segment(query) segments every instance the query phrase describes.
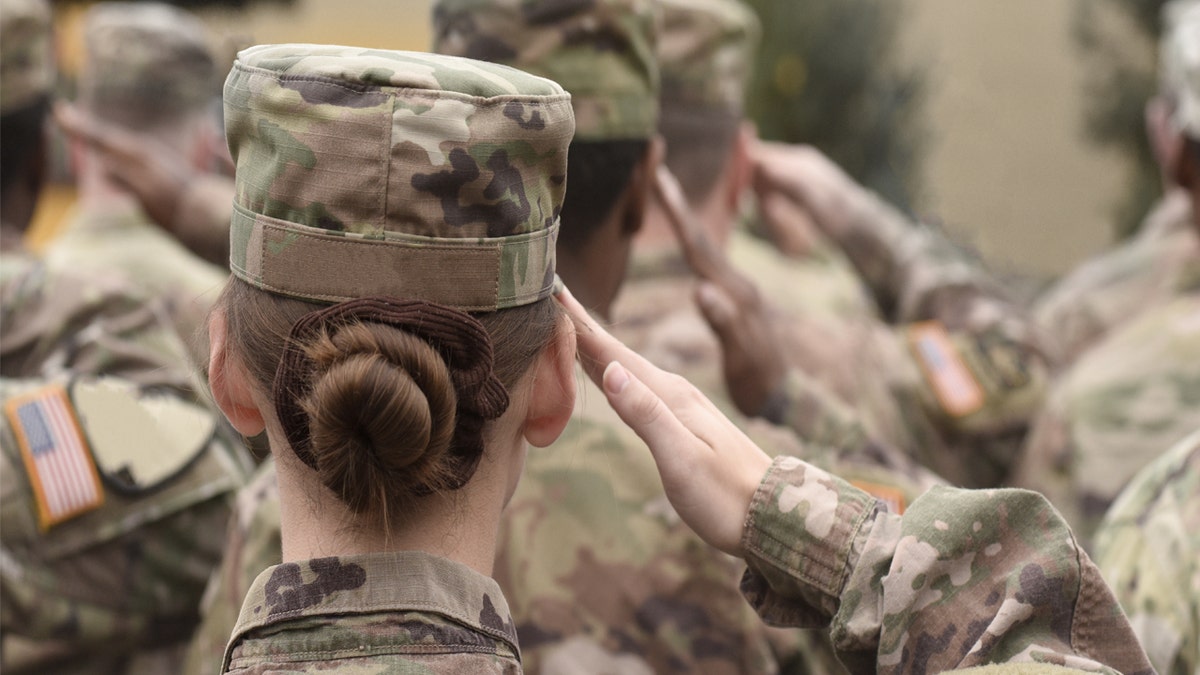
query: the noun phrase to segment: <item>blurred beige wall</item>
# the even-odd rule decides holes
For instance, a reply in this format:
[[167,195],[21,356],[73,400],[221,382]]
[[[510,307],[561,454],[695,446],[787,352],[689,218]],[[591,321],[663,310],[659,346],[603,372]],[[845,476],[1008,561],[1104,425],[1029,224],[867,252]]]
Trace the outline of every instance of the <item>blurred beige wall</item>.
[[1037,275],[1058,274],[1111,243],[1111,212],[1120,195],[1128,168],[1123,160],[1089,145],[1085,137],[1082,99],[1084,68],[1069,31],[1074,4],[1066,0],[908,0],[909,20],[902,43],[907,57],[929,66],[928,128],[932,133],[920,210],[940,217],[951,230],[979,248],[985,257],[1002,268]]
[[432,0],[296,0],[290,5],[278,5],[268,2],[258,3],[250,11],[207,11],[201,15],[218,32],[232,42],[246,44],[293,42],[307,42],[424,51],[429,49],[431,41],[430,18]]

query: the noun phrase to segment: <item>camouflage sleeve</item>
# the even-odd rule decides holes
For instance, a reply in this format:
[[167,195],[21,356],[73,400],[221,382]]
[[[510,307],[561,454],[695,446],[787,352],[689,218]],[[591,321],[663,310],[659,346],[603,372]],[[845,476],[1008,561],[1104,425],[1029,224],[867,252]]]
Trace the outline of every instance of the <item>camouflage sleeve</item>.
[[230,224],[233,210],[234,184],[231,179],[218,175],[199,176],[191,182],[180,199],[175,218],[170,227],[171,233],[186,247],[199,257],[215,265],[225,268],[229,265]]
[[805,627],[829,627],[838,655],[851,673],[926,673],[1010,661],[1040,661],[1107,673],[1151,673],[1149,663],[1108,587],[1052,507],[1036,493],[1014,490],[970,491],[936,487],[914,502],[902,516],[887,513],[876,500],[840,479],[795,458],[777,458],[752,499],[742,543],[749,568],[741,584],[747,600],[769,624]]
[[1141,472],[1122,494],[1105,519],[1096,538],[1096,559],[1098,566],[1124,608],[1152,663],[1161,675],[1186,675],[1200,672],[1200,433],[1195,433]]

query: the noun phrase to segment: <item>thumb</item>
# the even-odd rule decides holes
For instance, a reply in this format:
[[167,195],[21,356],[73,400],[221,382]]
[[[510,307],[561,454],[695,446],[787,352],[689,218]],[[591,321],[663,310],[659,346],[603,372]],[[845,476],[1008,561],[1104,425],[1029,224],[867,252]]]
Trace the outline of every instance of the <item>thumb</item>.
[[732,297],[717,285],[709,282],[701,282],[697,290],[696,298],[700,309],[705,318],[722,340],[732,331],[738,316],[738,309]]

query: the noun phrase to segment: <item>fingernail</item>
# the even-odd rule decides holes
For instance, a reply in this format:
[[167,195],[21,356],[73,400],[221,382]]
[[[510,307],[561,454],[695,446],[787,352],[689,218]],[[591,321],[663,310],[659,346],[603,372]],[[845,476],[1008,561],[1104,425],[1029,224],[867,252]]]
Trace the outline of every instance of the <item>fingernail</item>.
[[629,382],[629,376],[626,370],[617,362],[613,360],[606,368],[603,378],[605,388],[610,394],[617,395],[623,392]]

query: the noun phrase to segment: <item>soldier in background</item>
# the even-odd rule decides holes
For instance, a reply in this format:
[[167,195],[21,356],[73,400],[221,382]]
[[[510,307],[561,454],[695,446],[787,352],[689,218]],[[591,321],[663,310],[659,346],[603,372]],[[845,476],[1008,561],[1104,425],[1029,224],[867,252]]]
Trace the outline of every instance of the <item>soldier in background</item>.
[[[1200,152],[1200,1],[1182,0],[1164,8],[1170,22],[1161,47],[1163,67],[1174,87],[1169,113],[1169,126],[1178,137],[1167,167],[1175,182],[1191,201],[1192,228],[1181,233],[1192,242],[1181,250],[1182,258],[1171,266],[1169,258],[1143,259],[1144,264],[1162,266],[1156,270],[1130,270],[1129,285],[1123,290],[1107,287],[1096,290],[1108,298],[1089,298],[1084,308],[1131,301],[1123,293],[1140,293],[1144,304],[1125,321],[1115,323],[1058,376],[1031,430],[1012,484],[1042,491],[1058,507],[1087,546],[1099,522],[1128,480],[1161,453],[1200,426],[1200,272],[1200,257],[1193,246],[1200,237]],[[1138,291],[1160,274],[1173,280],[1156,294]]]
[[221,553],[218,533],[230,514],[231,496],[244,479],[248,459],[200,398],[181,343],[158,306],[109,275],[78,277],[49,270],[20,246],[34,209],[46,167],[44,129],[54,71],[50,50],[50,8],[39,0],[0,1],[0,122],[3,126],[0,234],[0,396],[5,404],[0,420],[0,604],[0,668],[6,673],[110,673],[175,672],[198,617],[195,605]]
[[1200,434],[1198,430],[1141,471],[1130,481],[1101,524],[1095,539],[1096,563],[1118,599],[1159,675],[1191,675],[1200,667]]
[[[207,167],[219,140],[207,106],[215,89],[214,62],[203,23],[187,12],[161,3],[111,3],[94,5],[84,19],[85,64],[79,80],[79,112],[135,132],[139,141],[175,154],[197,171]],[[118,270],[147,293],[163,295],[182,335],[189,339],[201,332],[207,311],[226,278],[224,270],[200,259],[150,221],[134,197],[128,193],[86,143],[74,143],[80,202],[60,236],[48,248],[44,257],[51,268],[86,273]]]
[[1168,46],[1170,40],[1179,38],[1178,27],[1195,5],[1185,2],[1176,2],[1163,5],[1158,94],[1146,104],[1145,117],[1147,135],[1161,174],[1164,195],[1145,217],[1138,233],[1120,246],[1081,265],[1040,296],[1034,307],[1035,317],[1055,349],[1056,362],[1065,366],[1075,360],[1089,347],[1122,324],[1130,322],[1141,313],[1188,292],[1191,274],[1200,259],[1200,239],[1193,224],[1192,206],[1186,190],[1179,185],[1175,175],[1187,138],[1171,117],[1187,87],[1182,65]]

